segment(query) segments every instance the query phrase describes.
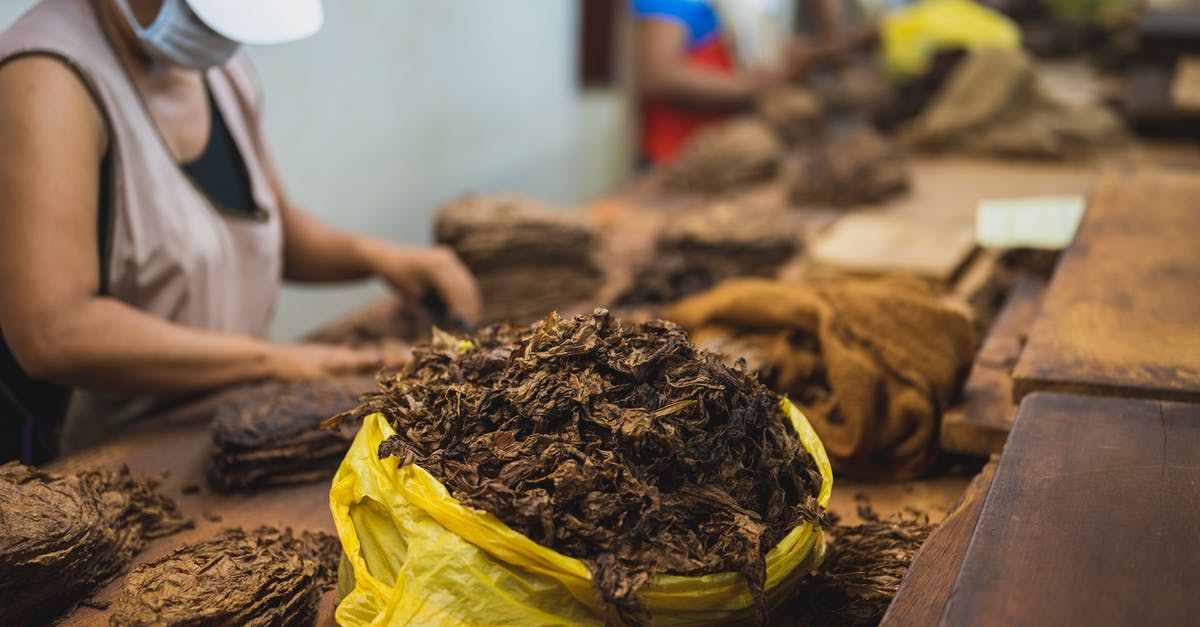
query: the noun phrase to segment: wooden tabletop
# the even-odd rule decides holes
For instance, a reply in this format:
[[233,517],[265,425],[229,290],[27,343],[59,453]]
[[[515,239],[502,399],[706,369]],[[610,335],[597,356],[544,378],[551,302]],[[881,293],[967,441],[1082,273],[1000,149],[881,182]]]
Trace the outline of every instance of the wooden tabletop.
[[1200,168],[1110,168],[1100,178],[1074,242],[1065,252],[1047,292],[1042,308],[1014,373],[1015,395],[1018,399],[1032,391],[1041,390],[1200,401]]
[[972,625],[980,626],[1043,625],[1097,627],[1124,625],[1194,625],[1200,615],[1200,463],[1200,405],[1148,400],[1036,393],[1027,397],[1022,404],[941,622],[945,626]]

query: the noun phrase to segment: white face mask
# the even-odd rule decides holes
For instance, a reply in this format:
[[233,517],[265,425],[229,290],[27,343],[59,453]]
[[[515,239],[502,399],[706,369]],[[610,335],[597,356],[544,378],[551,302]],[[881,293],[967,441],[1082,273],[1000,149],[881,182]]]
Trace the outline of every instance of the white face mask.
[[118,4],[139,39],[149,52],[165,60],[189,69],[204,69],[223,64],[239,50],[240,44],[215,32],[200,20],[187,5],[185,0],[166,0],[154,21],[149,27],[144,27],[138,22],[128,4],[128,0],[118,0]]

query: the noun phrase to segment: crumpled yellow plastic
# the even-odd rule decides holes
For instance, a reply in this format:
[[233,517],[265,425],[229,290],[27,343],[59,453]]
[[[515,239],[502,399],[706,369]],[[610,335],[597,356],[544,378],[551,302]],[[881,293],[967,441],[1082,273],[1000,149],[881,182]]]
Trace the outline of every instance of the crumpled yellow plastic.
[[958,48],[971,49],[993,47],[1016,50],[1020,47],[1020,33],[1016,23],[1002,14],[970,0],[922,0],[901,10],[883,17],[880,29],[883,60],[889,73],[898,77],[916,76],[925,72],[934,55],[941,51]]
[[[399,469],[395,459],[378,459],[378,444],[395,432],[381,414],[368,415],[333,480],[329,503],[344,551],[339,576],[339,604],[335,616],[340,625],[600,625],[604,622],[585,563],[533,542],[488,513],[461,505],[429,472],[414,464]],[[659,625],[693,625],[751,617],[752,598],[740,573],[720,573],[697,577],[656,575],[638,594]],[[782,601],[787,591],[824,559],[823,531],[806,522],[794,529],[766,555],[768,604]],[[802,413],[786,399],[781,404],[824,479],[817,499],[822,508],[828,507],[832,486],[832,471],[822,443]]]

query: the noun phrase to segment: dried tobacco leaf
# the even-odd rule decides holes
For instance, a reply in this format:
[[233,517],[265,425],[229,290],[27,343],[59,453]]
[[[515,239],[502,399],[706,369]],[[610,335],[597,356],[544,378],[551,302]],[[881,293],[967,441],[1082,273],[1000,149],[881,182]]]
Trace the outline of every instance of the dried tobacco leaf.
[[432,346],[416,349],[414,359],[397,377],[381,380],[381,387],[356,413],[382,412],[398,433],[380,444],[380,457],[395,456],[401,465],[416,463],[433,474],[465,505],[485,510],[535,541],[588,563],[601,603],[630,624],[648,624],[651,618],[635,593],[653,575],[663,573],[691,576],[730,571],[743,573],[756,598],[759,621],[764,620],[765,553],[797,524],[822,518],[815,499],[822,481],[813,461],[778,408],[779,399],[743,370],[726,366],[712,355],[694,348],[681,328],[662,320],[627,326],[600,309],[568,321],[554,315],[529,327],[497,326],[486,329],[465,344],[448,335],[436,335]]
[[740,118],[729,122],[709,127],[696,134],[673,161],[663,167],[661,185],[668,191],[712,195],[719,194],[772,178],[778,171],[786,151],[785,147],[767,122],[753,118]]
[[834,139],[818,149],[803,167],[797,170],[791,184],[791,201],[800,204],[818,203],[843,207],[879,203],[908,189],[910,176],[904,157],[898,148],[888,140],[869,128],[861,128]]
[[373,377],[347,377],[310,382],[272,382],[247,385],[233,392],[226,403],[219,408],[211,427],[212,448],[207,473],[210,485],[216,490],[249,489],[331,478],[351,444],[356,430],[348,426],[332,431],[318,429],[321,422],[358,404],[359,397],[375,387]]
[[593,298],[602,285],[603,273],[596,261],[597,238],[579,218],[530,199],[507,195],[463,197],[438,209],[434,233],[438,242],[452,247],[478,280],[483,297],[485,321],[529,323],[554,308]]
[[655,258],[636,273],[630,287],[615,300],[618,307],[668,303],[705,290],[725,279],[742,276],[772,276],[800,250],[802,238],[797,228],[776,212],[749,209],[724,202],[716,202],[699,211],[685,213],[671,219],[657,240]]
[[789,605],[800,618],[794,623],[811,627],[853,627],[878,625],[892,601],[917,552],[935,527],[926,518],[881,520],[869,515],[865,523],[851,526],[835,525],[829,528],[830,542],[822,569],[807,580],[799,589],[798,595]]
[[155,492],[156,481],[133,478],[126,467],[114,472],[97,470],[62,476],[13,463],[0,466],[0,600],[0,625],[32,625],[49,623],[110,580],[144,547],[148,539],[165,536],[192,525],[192,521],[179,514],[173,501]]
[[281,531],[265,527],[249,533],[237,529],[227,530],[211,540],[182,547],[162,558],[139,567],[130,573],[109,622],[113,627],[187,625],[193,627],[225,625],[256,626],[260,627],[311,624],[315,619],[321,593],[334,585],[340,549],[337,539],[329,534],[306,532],[296,538],[290,530]]

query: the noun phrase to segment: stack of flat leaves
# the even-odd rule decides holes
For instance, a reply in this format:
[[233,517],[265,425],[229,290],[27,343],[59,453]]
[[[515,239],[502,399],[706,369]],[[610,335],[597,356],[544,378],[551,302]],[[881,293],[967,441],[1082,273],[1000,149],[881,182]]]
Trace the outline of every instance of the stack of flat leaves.
[[910,176],[905,160],[899,149],[877,133],[867,128],[860,128],[821,146],[802,168],[797,171],[791,186],[791,200],[800,204],[813,203],[847,207],[881,202],[908,189]]
[[374,379],[370,377],[349,377],[307,382],[272,382],[247,385],[229,393],[226,401],[218,410],[210,430],[212,443],[207,475],[211,486],[220,490],[251,489],[332,478],[354,437],[355,431],[349,424],[333,431],[318,429],[322,421],[356,406],[361,395],[374,389]]
[[809,91],[798,87],[784,87],[770,91],[756,103],[757,112],[760,118],[771,126],[782,140],[790,146],[817,139],[823,132],[824,128],[823,110],[819,99]]
[[693,138],[676,158],[664,167],[661,184],[667,191],[712,195],[732,191],[749,184],[765,181],[776,174],[785,155],[785,147],[767,122],[753,118],[743,118],[704,129]]
[[115,472],[97,470],[68,475],[49,473],[15,463],[0,465],[0,600],[0,624],[13,626],[47,624],[82,601],[118,573],[150,539],[170,534],[191,525],[193,521],[180,515],[172,501],[155,492],[156,482],[133,478],[125,467]]
[[647,624],[651,619],[635,592],[655,574],[699,575],[731,571],[743,574],[758,602],[759,620],[764,620],[765,553],[796,525],[822,517],[815,499],[821,484],[819,472],[779,408],[779,398],[741,369],[727,367],[711,354],[696,350],[680,327],[661,320],[627,326],[600,309],[567,321],[555,315],[526,328],[492,326],[470,340],[469,348],[450,336],[438,336],[432,346],[416,349],[414,359],[397,377],[381,380],[381,387],[356,413],[382,412],[398,433],[380,444],[380,457],[395,456],[400,465],[417,464],[434,475],[464,504],[487,511],[540,544],[582,560],[589,566],[600,602],[630,624]]
[[249,533],[237,529],[225,531],[212,540],[185,546],[155,561],[142,565],[129,574],[110,621],[113,627],[189,625],[193,627],[227,625],[277,626],[314,623],[321,593],[334,585],[340,549],[337,539],[327,534],[306,532],[297,537],[290,530],[280,531],[265,527]]
[[310,341],[383,349],[407,347],[415,343],[428,343],[434,326],[444,329],[458,328],[458,322],[452,319],[444,310],[444,303],[438,311],[417,299],[397,299],[393,301],[378,304],[334,324],[309,337]]
[[638,270],[631,285],[617,300],[618,307],[669,303],[705,290],[725,279],[742,276],[774,276],[783,264],[794,256],[801,248],[801,236],[794,224],[789,224],[786,216],[767,211],[752,211],[723,202],[717,202],[699,211],[681,214],[670,221],[659,236],[655,258],[650,263]]
[[485,322],[532,322],[550,311],[594,298],[602,283],[603,273],[595,259],[596,237],[578,218],[532,200],[515,196],[495,195],[464,197],[440,208],[435,219],[435,235],[438,242],[452,247],[476,277],[482,293]]

